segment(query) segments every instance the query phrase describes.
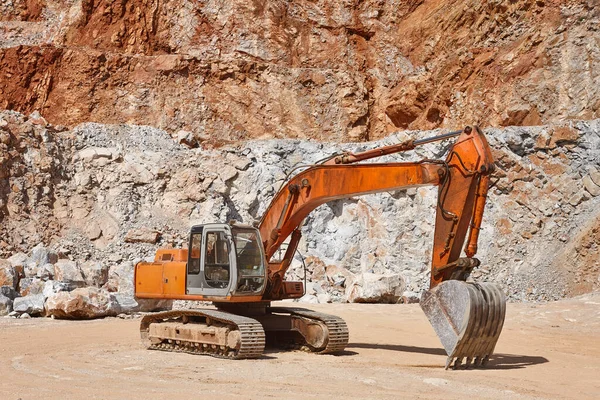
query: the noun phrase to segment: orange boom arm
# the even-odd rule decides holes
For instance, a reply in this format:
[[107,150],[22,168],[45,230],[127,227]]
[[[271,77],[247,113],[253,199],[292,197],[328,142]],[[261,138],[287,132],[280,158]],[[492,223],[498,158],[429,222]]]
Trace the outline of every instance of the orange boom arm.
[[[478,261],[472,258],[476,251],[476,245],[484,208],[489,176],[494,167],[491,151],[485,138],[478,128],[467,127],[462,133],[458,132],[420,141],[411,141],[356,154],[344,154],[330,159],[323,164],[312,166],[291,178],[277,194],[266,211],[259,225],[268,264],[269,289],[264,296],[265,300],[285,298],[283,278],[288,268],[300,238],[300,227],[305,217],[318,206],[329,201],[359,195],[382,192],[426,185],[439,186],[436,222],[432,262],[431,287],[447,279],[466,279],[464,273],[478,265]],[[428,160],[412,163],[354,164],[360,161],[411,149],[420,144],[460,135],[444,161]],[[271,261],[272,257],[291,234],[292,236],[283,260]],[[459,259],[469,226],[471,230],[466,252],[467,258]]]

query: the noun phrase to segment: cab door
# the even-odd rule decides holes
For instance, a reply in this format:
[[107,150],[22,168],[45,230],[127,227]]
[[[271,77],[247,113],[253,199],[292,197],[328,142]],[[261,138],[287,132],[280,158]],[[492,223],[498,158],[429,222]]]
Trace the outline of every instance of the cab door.
[[211,296],[224,296],[228,295],[232,285],[232,279],[237,276],[235,265],[235,260],[233,248],[231,241],[231,233],[228,225],[205,225],[200,229],[192,229],[190,240],[190,247],[187,275],[187,293]]

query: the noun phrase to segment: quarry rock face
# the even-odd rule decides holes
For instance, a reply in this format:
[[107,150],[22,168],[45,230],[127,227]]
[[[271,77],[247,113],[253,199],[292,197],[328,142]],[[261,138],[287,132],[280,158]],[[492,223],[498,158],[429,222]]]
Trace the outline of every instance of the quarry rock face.
[[[233,220],[249,224],[259,219],[290,171],[344,151],[357,152],[414,138],[423,138],[476,123],[485,128],[497,165],[486,207],[477,256],[483,264],[472,272],[471,280],[499,282],[511,300],[551,300],[600,289],[600,75],[596,71],[600,54],[600,7],[595,0],[483,2],[472,0],[395,2],[231,1],[192,2],[185,0],[111,2],[18,0],[0,3],[0,110],[0,136],[0,309],[25,316],[41,314],[40,301],[54,317],[89,318],[170,307],[172,302],[134,299],[133,268],[139,260],[151,260],[157,247],[185,247],[190,225]],[[307,282],[305,302],[355,301],[392,302],[416,300],[428,286],[437,188],[422,187],[330,202],[318,208],[304,220],[299,251],[288,272],[288,278]],[[376,161],[391,162],[444,158],[448,143],[437,143]]]
[[[14,112],[1,112],[0,119],[7,122],[1,130],[10,136],[15,149],[10,163],[3,161],[1,170],[6,176],[0,200],[12,212],[0,214],[1,257],[13,259],[14,263],[28,265],[19,253],[29,254],[40,242],[61,258],[54,265],[54,281],[59,281],[57,266],[73,266],[74,276],[68,282],[102,287],[115,295],[122,308],[137,309],[133,295],[133,270],[137,260],[152,260],[157,247],[187,247],[189,227],[195,224],[236,220],[247,224],[259,220],[289,171],[297,165],[308,165],[340,151],[357,152],[414,138],[430,137],[442,131],[408,131],[374,142],[358,144],[338,144],[299,140],[259,140],[217,149],[190,148],[173,140],[166,131],[145,126],[85,124],[59,132],[55,127],[36,125],[29,118]],[[499,282],[511,300],[551,300],[599,289],[598,268],[599,197],[595,193],[600,155],[600,119],[536,127],[485,128],[497,165],[485,212],[477,257],[483,262],[470,276],[477,282]],[[308,301],[352,301],[350,286],[364,274],[401,276],[405,289],[400,300],[416,298],[428,288],[437,188],[422,187],[374,195],[367,195],[326,203],[308,216],[303,226],[299,251],[288,272],[288,278],[307,282]],[[429,144],[410,152],[384,157],[377,162],[415,161],[426,158],[444,159],[447,143]],[[128,232],[140,229],[160,233],[156,243],[125,241]],[[44,278],[35,275],[28,279],[44,284]],[[93,154],[84,151],[93,147]]]
[[476,123],[486,126],[539,125],[567,120],[600,118],[599,76],[594,70],[600,51],[597,39],[600,8],[595,0],[483,2],[473,0],[380,2],[376,1],[346,2],[268,0],[259,2],[231,1],[193,2],[186,0],[112,2],[102,1],[14,1],[2,4],[0,23],[0,69],[5,72],[0,79],[0,108],[36,114],[35,123],[74,126],[82,122],[125,123],[154,126],[166,130],[184,146],[216,145],[254,138],[309,138],[337,142],[377,140],[398,129],[454,128]]

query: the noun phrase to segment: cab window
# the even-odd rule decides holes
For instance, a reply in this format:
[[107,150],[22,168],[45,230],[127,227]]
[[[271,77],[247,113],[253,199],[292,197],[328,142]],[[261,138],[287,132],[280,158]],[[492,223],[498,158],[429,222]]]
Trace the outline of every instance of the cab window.
[[210,287],[217,288],[224,288],[228,286],[230,273],[229,252],[229,245],[225,232],[220,231],[218,232],[207,232],[206,236],[205,251],[205,265],[204,269],[205,273],[205,280]]
[[188,269],[188,274],[199,274],[200,270],[200,256],[202,233],[196,233],[192,235],[191,241],[189,262]]
[[265,273],[264,264],[264,256],[261,250],[261,244],[254,229],[237,228],[232,229],[236,254],[238,281],[236,293],[258,293],[262,291],[264,284],[264,277]]

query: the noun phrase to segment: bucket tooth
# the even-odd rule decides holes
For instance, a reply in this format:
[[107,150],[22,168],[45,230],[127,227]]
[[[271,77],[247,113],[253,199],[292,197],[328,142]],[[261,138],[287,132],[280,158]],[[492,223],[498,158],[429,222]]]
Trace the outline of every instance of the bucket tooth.
[[465,364],[465,368],[467,369],[471,366],[472,362],[472,357],[467,357],[466,360]]
[[447,357],[446,363],[445,366],[445,370],[447,370],[449,368],[453,361],[454,360],[453,357],[449,357],[451,356]]
[[454,280],[449,280],[424,293],[421,302],[421,306],[439,338],[448,356],[447,369],[455,357],[454,370],[462,364],[462,359],[466,358],[465,367],[474,366],[484,366],[493,352],[503,326],[506,306],[505,296],[498,285],[487,283],[477,284]]

